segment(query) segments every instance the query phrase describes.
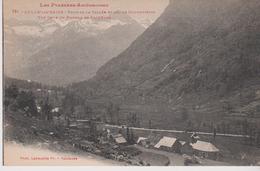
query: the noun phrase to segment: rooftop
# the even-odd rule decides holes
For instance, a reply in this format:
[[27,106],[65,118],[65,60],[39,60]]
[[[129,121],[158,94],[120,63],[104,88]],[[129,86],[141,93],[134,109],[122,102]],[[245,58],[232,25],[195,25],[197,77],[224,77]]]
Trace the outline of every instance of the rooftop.
[[121,144],[128,142],[126,140],[123,136],[119,136],[121,137],[116,137],[115,139],[116,143]]
[[160,148],[162,146],[168,147],[172,147],[175,142],[177,139],[172,137],[168,137],[164,136],[154,147],[156,148]]
[[143,140],[144,140],[148,139],[144,137],[139,137],[137,141],[137,143],[138,143]]
[[196,143],[192,144],[191,143],[192,148],[200,151],[209,152],[218,152],[219,150],[219,149],[215,147],[212,143],[203,141],[197,141]]

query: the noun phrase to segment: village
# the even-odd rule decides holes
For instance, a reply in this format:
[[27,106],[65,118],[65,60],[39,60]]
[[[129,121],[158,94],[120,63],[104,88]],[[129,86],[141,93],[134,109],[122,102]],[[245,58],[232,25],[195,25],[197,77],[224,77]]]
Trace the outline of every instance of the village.
[[[171,136],[164,136],[151,132],[151,134],[145,137],[143,136],[138,136],[131,127],[121,126],[121,129],[109,128],[111,126],[94,119],[86,120],[71,120],[68,127],[58,128],[53,124],[47,121],[37,120],[32,118],[24,120],[23,115],[15,119],[12,114],[8,114],[5,119],[7,121],[4,126],[6,130],[5,141],[25,144],[36,144],[38,148],[48,149],[54,151],[73,153],[81,153],[83,152],[101,156],[107,159],[125,163],[125,165],[146,166],[173,166],[196,165],[230,165],[223,160],[219,149],[211,143],[200,140],[199,136],[193,133],[190,137],[188,133],[186,140]],[[16,125],[16,132],[12,125]],[[22,130],[23,134],[18,133]],[[22,121],[25,123],[17,123]],[[21,124],[21,128],[17,124]]]
[[[259,160],[253,156],[249,157],[252,152],[259,153],[258,147],[250,147],[247,155],[243,150],[244,146],[243,142],[249,138],[246,135],[224,134],[214,131],[210,132],[200,132],[184,130],[163,130],[149,126],[149,128],[141,128],[138,117],[134,113],[130,113],[126,119],[126,124],[120,123],[118,117],[118,107],[113,104],[109,104],[105,113],[105,118],[96,114],[89,105],[82,107],[80,100],[68,93],[66,94],[62,91],[58,89],[49,89],[36,87],[29,91],[27,87],[19,89],[12,85],[6,89],[5,126],[5,141],[26,144],[33,144],[40,148],[45,148],[56,151],[64,151],[70,153],[82,153],[98,155],[107,159],[124,163],[128,165],[147,166],[156,166],[211,165],[230,165],[243,162],[244,165],[257,165]],[[230,149],[233,150],[231,154]]]
[[[71,139],[77,141],[73,143],[73,147],[78,148],[84,151],[90,152],[115,160],[124,161],[130,164],[137,165],[143,165],[147,166],[154,165],[208,165],[213,165],[228,165],[228,163],[221,162],[222,158],[220,151],[217,147],[210,142],[202,141],[199,136],[195,133],[190,134],[188,133],[182,138],[170,136],[164,136],[154,133],[151,131],[149,135],[145,137],[136,135],[131,127],[124,126],[110,127],[112,126],[99,121],[87,120],[75,120],[70,122],[70,136],[75,136]],[[77,131],[90,136],[83,139],[76,136],[75,131]],[[161,156],[161,161],[159,160]],[[168,159],[173,158],[175,159]]]

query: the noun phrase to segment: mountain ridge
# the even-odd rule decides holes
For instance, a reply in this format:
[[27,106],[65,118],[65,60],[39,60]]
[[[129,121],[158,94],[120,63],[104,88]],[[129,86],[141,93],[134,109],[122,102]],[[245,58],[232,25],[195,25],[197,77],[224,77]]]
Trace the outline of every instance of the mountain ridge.
[[[179,114],[184,107],[193,112],[192,116],[196,114],[201,115],[206,119],[213,118],[220,119],[220,113],[226,114],[231,111],[226,111],[223,106],[227,103],[230,103],[234,111],[239,111],[246,106],[257,99],[257,93],[260,88],[260,82],[259,78],[260,72],[260,50],[257,48],[260,44],[260,39],[258,31],[260,28],[260,15],[258,9],[260,5],[259,1],[229,0],[214,1],[198,0],[173,0],[158,19],[122,53],[108,62],[100,68],[95,77],[87,81],[74,85],[74,91],[88,99],[106,99],[120,104],[139,105],[158,105],[157,115],[161,116],[160,111],[170,118],[173,118]],[[150,117],[149,112],[153,112],[140,106],[135,112],[144,114],[146,119]],[[208,113],[196,111],[197,106],[203,106]],[[177,109],[177,111],[170,111],[171,107]],[[160,105],[164,106],[165,109],[160,109]],[[167,107],[169,110],[165,111]]]
[[[87,79],[94,75],[99,66],[111,58],[117,55],[122,51],[141,33],[146,29],[144,27],[129,16],[116,16],[111,21],[96,21],[92,20],[86,21],[72,21],[66,24],[54,20],[42,22],[39,23],[39,29],[37,22],[21,22],[11,20],[10,28],[6,23],[5,36],[5,43],[12,42],[16,42],[15,44],[6,46],[5,61],[6,74],[10,76],[25,79],[30,79],[47,84],[56,85],[66,85]],[[41,33],[41,27],[46,26],[46,29],[59,25],[53,29],[47,36],[39,37],[38,32]],[[9,34],[10,30],[17,31],[13,29],[16,28],[23,29],[18,33],[23,33],[26,35]],[[20,41],[16,41],[22,37],[24,38]],[[34,36],[32,31],[36,31]],[[14,54],[12,49],[16,49]],[[27,26],[23,24],[31,24]],[[23,32],[24,29],[28,31]],[[47,33],[49,31],[42,31]],[[26,32],[30,33],[28,36]],[[27,42],[25,45],[23,41]]]

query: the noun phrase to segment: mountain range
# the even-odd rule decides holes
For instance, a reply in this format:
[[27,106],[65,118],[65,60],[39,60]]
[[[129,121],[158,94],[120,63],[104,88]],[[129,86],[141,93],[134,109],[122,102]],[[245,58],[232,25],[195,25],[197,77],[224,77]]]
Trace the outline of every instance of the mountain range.
[[116,15],[110,20],[74,20],[70,21],[52,20],[24,20],[10,19],[5,21],[4,29],[5,43],[5,74],[11,77],[22,79],[28,79],[51,85],[66,85],[79,81],[86,80],[95,75],[98,68],[111,58],[116,56],[130,45],[145,29],[147,22],[143,23],[139,23],[127,15]]

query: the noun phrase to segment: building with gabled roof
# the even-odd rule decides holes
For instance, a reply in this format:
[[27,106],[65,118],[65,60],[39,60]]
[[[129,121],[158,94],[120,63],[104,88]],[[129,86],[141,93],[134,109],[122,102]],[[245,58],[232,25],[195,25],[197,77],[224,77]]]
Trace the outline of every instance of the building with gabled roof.
[[215,147],[212,143],[198,140],[196,143],[192,144],[191,145],[193,149],[198,151],[205,152],[219,152],[219,149]]
[[180,152],[181,150],[181,146],[182,146],[178,139],[173,137],[168,137],[164,136],[154,147],[158,149],[161,149],[167,151],[176,152]]
[[218,158],[220,150],[214,145],[212,143],[198,140],[196,143],[185,143],[182,147],[181,152],[185,154],[191,155],[195,154],[197,156],[201,157],[208,158],[216,160]]
[[143,137],[139,137],[136,143],[143,146],[147,146],[147,141],[146,143],[147,138]]
[[122,134],[112,134],[111,136],[113,140],[116,144],[122,145],[127,144],[127,142],[125,138],[124,138]]

